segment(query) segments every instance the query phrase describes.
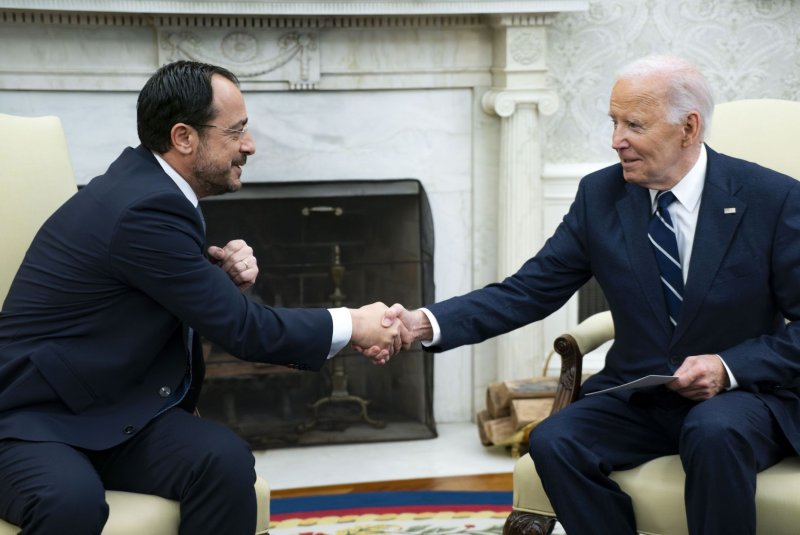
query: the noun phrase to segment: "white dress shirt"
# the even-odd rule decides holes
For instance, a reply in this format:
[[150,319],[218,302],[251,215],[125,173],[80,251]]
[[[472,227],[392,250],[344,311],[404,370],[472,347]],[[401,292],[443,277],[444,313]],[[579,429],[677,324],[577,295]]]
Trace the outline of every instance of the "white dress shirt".
[[[348,309],[344,307],[340,308],[328,309],[332,319],[333,325],[332,337],[330,350],[327,358],[331,358],[342,349],[346,346],[352,336],[352,319]],[[173,168],[157,153],[153,152],[154,156],[165,172],[175,183],[181,191],[195,208],[198,208],[199,201],[195,193],[190,186],[177,171]]]

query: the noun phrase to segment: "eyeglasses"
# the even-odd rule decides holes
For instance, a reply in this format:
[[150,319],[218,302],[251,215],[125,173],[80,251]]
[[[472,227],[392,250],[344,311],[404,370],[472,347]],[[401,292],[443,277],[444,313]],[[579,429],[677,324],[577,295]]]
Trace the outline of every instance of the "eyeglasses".
[[248,131],[248,126],[246,125],[239,129],[235,129],[227,128],[215,125],[207,124],[198,124],[192,126],[199,127],[216,128],[229,135],[236,140],[241,139]]

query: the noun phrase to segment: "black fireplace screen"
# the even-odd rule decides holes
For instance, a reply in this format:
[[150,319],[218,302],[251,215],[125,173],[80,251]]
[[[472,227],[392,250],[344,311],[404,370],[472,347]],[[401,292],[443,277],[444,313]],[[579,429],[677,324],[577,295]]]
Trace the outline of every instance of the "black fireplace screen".
[[[261,270],[257,284],[247,292],[256,300],[273,307],[356,307],[376,301],[399,302],[411,308],[433,301],[433,225],[427,198],[421,184],[415,180],[245,184],[239,192],[201,201],[207,224],[209,244],[221,245],[234,238],[243,238],[253,247]],[[208,375],[199,407],[202,416],[227,423],[256,449],[314,444],[403,440],[435,437],[433,415],[433,358],[419,348],[397,356],[384,366],[376,366],[348,347],[328,362],[322,372],[304,372],[271,365],[241,362],[209,342],[204,344]]]

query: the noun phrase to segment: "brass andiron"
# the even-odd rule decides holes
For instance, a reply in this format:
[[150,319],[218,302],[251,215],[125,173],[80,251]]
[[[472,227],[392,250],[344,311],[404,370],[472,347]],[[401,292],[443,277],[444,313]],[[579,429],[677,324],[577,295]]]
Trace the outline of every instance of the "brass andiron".
[[[298,431],[307,431],[315,427],[319,421],[319,412],[321,407],[328,404],[348,402],[360,405],[360,417],[371,426],[377,428],[385,428],[386,422],[372,419],[368,414],[367,406],[370,402],[358,396],[351,395],[348,391],[347,382],[347,375],[342,357],[333,356],[332,388],[329,396],[319,399],[310,406],[313,410],[313,417],[309,422],[298,425]],[[334,260],[330,270],[334,285],[334,292],[329,296],[335,308],[341,307],[346,296],[341,292],[341,287],[345,269],[340,260],[340,248],[338,244],[334,246]]]

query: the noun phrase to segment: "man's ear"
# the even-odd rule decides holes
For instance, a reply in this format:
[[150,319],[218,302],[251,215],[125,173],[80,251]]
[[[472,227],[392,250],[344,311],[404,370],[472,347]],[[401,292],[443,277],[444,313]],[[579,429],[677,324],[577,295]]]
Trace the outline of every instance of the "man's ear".
[[177,123],[172,128],[170,133],[172,145],[180,154],[187,155],[191,154],[194,152],[198,139],[198,135],[197,130],[190,126],[183,123]]
[[700,126],[702,120],[698,112],[693,111],[688,114],[683,124],[683,146],[685,147],[693,145],[698,141],[700,130]]

